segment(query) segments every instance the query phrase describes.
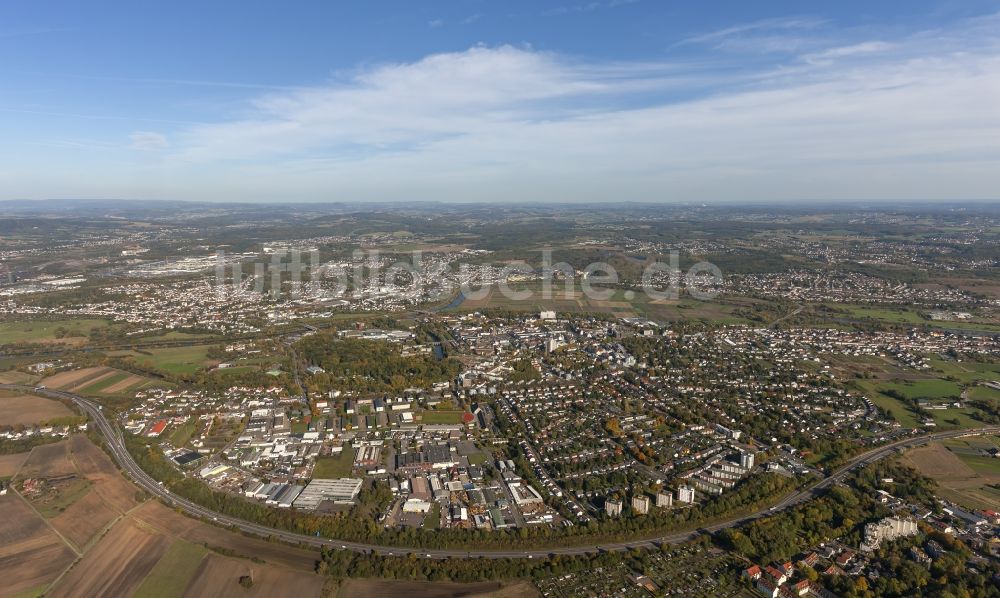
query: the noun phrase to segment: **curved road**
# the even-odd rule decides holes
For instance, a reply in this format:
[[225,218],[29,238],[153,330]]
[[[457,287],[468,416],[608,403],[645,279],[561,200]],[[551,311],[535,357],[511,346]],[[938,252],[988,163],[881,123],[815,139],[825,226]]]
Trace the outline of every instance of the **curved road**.
[[277,538],[288,543],[337,548],[358,552],[402,555],[413,553],[425,558],[543,558],[553,555],[579,555],[605,551],[622,551],[634,548],[654,548],[662,544],[675,544],[693,539],[704,533],[713,533],[723,529],[740,525],[799,504],[813,497],[820,491],[843,479],[852,471],[890,455],[897,450],[948,438],[989,433],[1000,433],[1000,426],[942,432],[900,440],[871,450],[859,455],[831,475],[800,491],[786,497],[772,506],[744,516],[709,525],[702,528],[659,537],[623,542],[583,546],[559,547],[523,551],[487,550],[424,549],[386,546],[337,540],[294,533],[257,524],[212,511],[180,496],[173,494],[139,467],[125,447],[120,430],[109,422],[98,405],[89,399],[67,392],[21,385],[0,385],[0,389],[34,393],[51,398],[71,400],[90,417],[106,440],[111,454],[125,473],[140,487],[169,505],[194,516],[256,536]]

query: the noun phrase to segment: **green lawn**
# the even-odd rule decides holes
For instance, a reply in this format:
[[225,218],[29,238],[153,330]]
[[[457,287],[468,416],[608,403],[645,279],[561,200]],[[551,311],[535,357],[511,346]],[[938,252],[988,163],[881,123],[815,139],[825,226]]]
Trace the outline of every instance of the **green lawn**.
[[470,465],[481,465],[485,463],[487,459],[487,455],[483,453],[477,453],[475,454],[469,455],[468,460]]
[[0,322],[0,345],[4,344],[24,342],[35,343],[53,342],[58,341],[57,334],[58,329],[63,328],[67,333],[62,340],[69,340],[74,337],[87,338],[91,329],[96,328],[103,328],[109,326],[109,321],[101,319],[46,319],[44,320],[18,321],[6,321]]
[[196,572],[200,563],[208,551],[204,547],[179,539],[171,544],[138,588],[134,596],[138,598],[173,598],[182,595]]
[[431,507],[424,519],[423,526],[426,529],[439,529],[441,522],[441,508],[440,504],[436,502],[432,502]]
[[318,458],[312,476],[314,478],[329,479],[347,477],[351,474],[354,460],[354,451],[349,445],[345,445],[342,451],[339,455]]
[[422,413],[422,418],[421,423],[428,424],[458,424],[462,423],[463,411],[454,410],[456,411],[426,411]]

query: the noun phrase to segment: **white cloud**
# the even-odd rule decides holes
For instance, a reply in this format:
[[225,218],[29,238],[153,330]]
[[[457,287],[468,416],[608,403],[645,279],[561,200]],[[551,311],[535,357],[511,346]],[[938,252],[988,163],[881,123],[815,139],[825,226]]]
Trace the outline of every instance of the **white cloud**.
[[444,26],[445,22],[443,19],[437,18],[439,19],[433,19],[429,21],[428,22],[428,26],[432,28],[439,28],[443,26]]
[[296,199],[599,200],[854,198],[858,199],[994,197],[1000,185],[1000,111],[1000,46],[979,21],[956,31],[925,32],[907,39],[861,42],[846,40],[790,58],[789,63],[762,70],[744,69],[734,76],[731,64],[595,63],[509,46],[433,55],[412,63],[381,65],[317,88],[272,93],[252,99],[243,115],[228,122],[190,127],[176,135],[167,168],[190,173],[178,195],[211,189],[234,199]]
[[167,148],[169,144],[165,136],[159,133],[147,131],[137,131],[130,134],[129,138],[131,142],[130,147],[135,150],[148,151],[162,150]]
[[805,16],[764,19],[736,25],[686,38],[676,43],[672,47],[688,45],[709,45],[717,49],[742,50],[752,48],[764,51],[789,50],[797,49],[805,38],[801,35],[806,32],[811,33],[826,22],[821,19]]
[[805,55],[802,60],[814,64],[827,64],[837,59],[884,52],[893,48],[893,44],[880,41],[868,41],[850,45],[831,48],[818,52]]

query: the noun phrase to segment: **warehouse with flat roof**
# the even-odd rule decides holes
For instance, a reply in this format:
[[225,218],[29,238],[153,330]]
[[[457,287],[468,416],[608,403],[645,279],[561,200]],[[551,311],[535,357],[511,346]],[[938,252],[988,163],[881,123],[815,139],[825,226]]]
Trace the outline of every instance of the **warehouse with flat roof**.
[[340,478],[336,479],[313,479],[298,496],[293,504],[297,508],[315,510],[324,500],[339,504],[348,504],[353,503],[360,491],[363,480],[352,478]]

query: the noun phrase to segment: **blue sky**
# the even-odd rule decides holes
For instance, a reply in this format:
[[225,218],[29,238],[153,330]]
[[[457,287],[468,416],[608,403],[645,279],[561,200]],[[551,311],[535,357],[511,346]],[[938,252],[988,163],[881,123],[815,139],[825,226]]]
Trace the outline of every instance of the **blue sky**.
[[0,199],[57,197],[277,201],[699,201],[873,199],[977,199],[997,197],[1000,175],[1000,0],[847,2],[595,0],[591,2],[234,2],[50,2],[41,0],[0,6]]

